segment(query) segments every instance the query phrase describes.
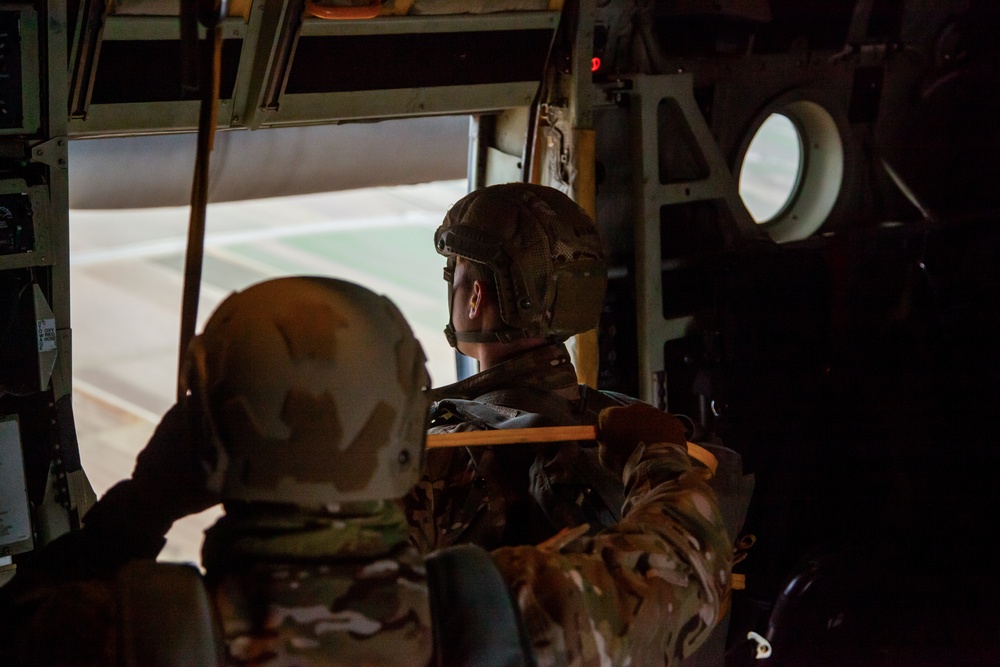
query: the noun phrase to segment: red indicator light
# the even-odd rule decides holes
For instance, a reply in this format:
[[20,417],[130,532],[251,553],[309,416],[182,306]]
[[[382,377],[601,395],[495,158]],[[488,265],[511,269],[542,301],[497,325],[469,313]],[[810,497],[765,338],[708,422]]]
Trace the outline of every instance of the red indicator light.
[[596,72],[600,69],[601,65],[601,59],[598,57],[592,57],[592,72]]

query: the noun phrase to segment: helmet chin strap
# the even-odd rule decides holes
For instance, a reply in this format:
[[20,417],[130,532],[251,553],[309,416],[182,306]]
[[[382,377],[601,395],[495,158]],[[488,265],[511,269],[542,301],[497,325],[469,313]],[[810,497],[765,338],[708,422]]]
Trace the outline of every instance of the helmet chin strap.
[[480,343],[507,343],[528,338],[529,337],[526,331],[513,328],[482,331],[475,331],[459,332],[454,329],[452,322],[449,322],[444,331],[446,337],[449,343],[453,348],[456,347],[458,342]]

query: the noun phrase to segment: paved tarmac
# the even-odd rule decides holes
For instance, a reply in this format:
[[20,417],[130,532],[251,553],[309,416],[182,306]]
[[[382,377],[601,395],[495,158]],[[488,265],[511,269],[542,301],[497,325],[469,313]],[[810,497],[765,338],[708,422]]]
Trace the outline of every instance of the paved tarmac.
[[[98,496],[130,473],[136,456],[175,397],[181,297],[188,211],[187,207],[137,210],[71,211],[71,281],[75,415],[83,465]],[[433,250],[432,235],[450,204],[466,193],[465,181],[446,182],[220,204],[209,207],[198,331],[217,304],[229,293],[264,279],[286,275],[324,275],[358,282],[392,299],[404,313],[424,347],[434,385],[447,384],[455,379],[454,355],[441,333],[447,321],[447,290],[441,275],[443,260]],[[221,512],[214,509],[176,524],[160,559],[198,562],[202,532]]]

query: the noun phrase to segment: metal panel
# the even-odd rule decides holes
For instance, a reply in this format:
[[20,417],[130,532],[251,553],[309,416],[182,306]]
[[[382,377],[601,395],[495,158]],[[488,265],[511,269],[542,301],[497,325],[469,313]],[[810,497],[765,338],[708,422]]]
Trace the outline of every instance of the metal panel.
[[[0,13],[6,16],[4,28],[0,28],[0,48],[8,51],[6,68],[0,71],[0,135],[32,134],[39,131],[40,100],[39,45],[38,14],[31,6],[0,4]],[[11,61],[16,64],[16,68],[10,68]]]
[[424,16],[384,17],[370,21],[334,21],[306,18],[303,23],[302,36],[369,35],[494,31],[544,29],[555,30],[559,22],[560,12],[505,12],[490,14],[444,15]]
[[[688,327],[693,322],[692,317],[664,318],[661,241],[661,209],[665,206],[696,201],[719,200],[730,212],[733,227],[722,230],[728,242],[733,243],[737,238],[757,236],[756,226],[740,200],[735,180],[694,98],[692,74],[682,74],[661,76],[637,76],[632,79],[633,88],[632,121],[633,154],[636,160],[637,214],[635,245],[640,394],[645,401],[654,400],[656,374],[664,369],[664,346],[668,341],[684,336]],[[676,102],[708,167],[708,176],[702,180],[663,184],[660,177],[658,147],[665,138],[658,135],[658,106],[666,98]]]
[[275,126],[381,118],[453,114],[472,114],[489,112],[530,104],[537,87],[536,81],[458,87],[422,88],[332,93],[290,95],[283,98],[280,109],[265,115],[262,126]]
[[[103,37],[103,41],[136,41],[181,40],[179,16],[109,16],[106,21]],[[224,39],[243,38],[247,35],[247,28],[242,18],[238,17],[230,17],[222,20]],[[204,38],[205,34],[204,26],[199,25],[199,38]]]
[[[70,136],[74,138],[105,136],[118,136],[178,132],[192,132],[197,130],[199,102],[195,100],[173,102],[155,102],[128,104],[90,105],[87,119],[71,119],[69,123]],[[232,106],[230,100],[221,100],[219,107],[219,128],[228,126]]]
[[[286,75],[295,58],[287,61],[278,58],[282,31],[297,30],[297,22],[284,21],[285,13],[296,11],[297,3],[287,1],[271,3],[255,2],[248,21],[233,16],[223,21],[225,40],[241,40],[231,99],[224,95],[219,110],[219,127],[258,127],[321,124],[347,121],[434,115],[491,112],[529,104],[537,88],[537,81],[469,81],[467,86],[444,82],[407,82],[383,90],[307,91],[286,95],[281,88],[265,101],[265,84]],[[301,37],[359,37],[425,35],[491,34],[520,31],[555,31],[561,18],[558,11],[517,11],[477,14],[385,17],[369,21],[329,21],[306,17],[302,22]],[[194,131],[197,125],[198,101],[162,99],[152,95],[148,100],[123,99],[89,104],[85,118],[72,118],[69,128],[73,137],[106,136]],[[103,42],[158,43],[180,40],[180,23],[177,16],[108,16],[103,32]],[[152,49],[153,56],[163,59],[162,48]]]

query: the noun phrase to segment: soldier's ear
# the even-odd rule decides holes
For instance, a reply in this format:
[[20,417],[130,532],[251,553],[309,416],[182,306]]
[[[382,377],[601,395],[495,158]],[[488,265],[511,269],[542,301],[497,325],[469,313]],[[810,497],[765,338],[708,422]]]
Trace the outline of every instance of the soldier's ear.
[[484,305],[485,291],[483,285],[478,279],[473,282],[469,304],[469,318],[474,319],[481,314]]

